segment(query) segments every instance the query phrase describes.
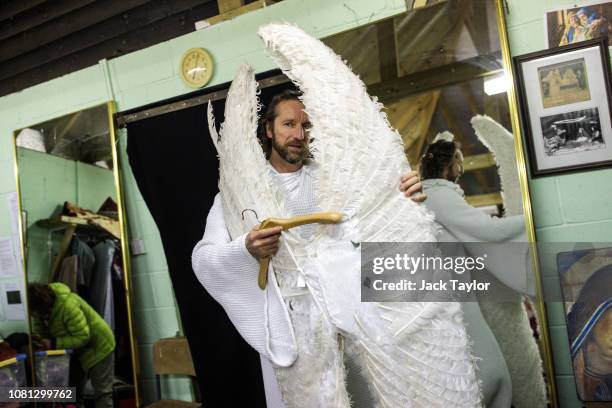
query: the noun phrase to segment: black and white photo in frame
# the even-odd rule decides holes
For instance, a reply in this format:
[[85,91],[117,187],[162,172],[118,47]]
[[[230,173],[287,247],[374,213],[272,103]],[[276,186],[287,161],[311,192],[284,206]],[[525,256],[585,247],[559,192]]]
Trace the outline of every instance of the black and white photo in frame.
[[610,63],[607,39],[601,38],[587,41],[515,57],[516,80],[532,177],[608,166],[612,165],[612,139]]
[[599,113],[597,108],[583,110],[552,115],[540,118],[544,147],[544,153],[547,157],[556,156],[567,154],[574,154],[591,150],[595,150],[607,147],[602,137]]

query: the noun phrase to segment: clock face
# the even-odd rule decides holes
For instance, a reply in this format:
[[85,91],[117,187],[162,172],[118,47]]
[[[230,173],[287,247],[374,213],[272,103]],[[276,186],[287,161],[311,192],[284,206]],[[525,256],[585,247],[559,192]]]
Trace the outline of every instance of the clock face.
[[180,69],[180,73],[183,80],[190,87],[198,88],[207,84],[211,78],[213,73],[213,64],[211,56],[209,55],[207,51],[201,48],[193,48],[186,51],[181,58]]

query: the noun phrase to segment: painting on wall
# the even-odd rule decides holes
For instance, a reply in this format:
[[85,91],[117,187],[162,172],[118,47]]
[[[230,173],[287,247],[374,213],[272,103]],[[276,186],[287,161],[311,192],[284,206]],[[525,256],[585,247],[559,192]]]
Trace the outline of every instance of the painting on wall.
[[610,61],[607,38],[602,38],[591,40],[515,57],[516,80],[532,177],[596,168],[612,165],[612,130]]
[[545,13],[545,25],[547,33],[547,40],[548,48],[564,45],[601,37],[609,37],[612,32],[612,1],[602,2],[580,2],[580,5],[569,5],[566,7],[553,9]]
[[586,68],[584,58],[545,66],[538,68],[539,82],[544,108],[548,108],[578,102],[590,100],[589,83],[586,74]]
[[612,248],[581,250],[559,253],[556,258],[564,302],[571,356],[578,396],[582,401],[593,402],[612,402]]

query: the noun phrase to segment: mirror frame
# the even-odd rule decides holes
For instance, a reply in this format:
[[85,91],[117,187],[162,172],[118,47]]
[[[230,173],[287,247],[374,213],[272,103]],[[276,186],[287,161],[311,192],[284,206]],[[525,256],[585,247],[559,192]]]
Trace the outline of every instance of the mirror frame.
[[[131,256],[128,241],[129,237],[127,224],[120,165],[120,157],[117,149],[118,141],[114,117],[116,110],[116,105],[114,101],[108,101],[103,103],[90,106],[58,116],[59,117],[69,115],[95,107],[106,106],[113,164],[113,176],[117,201],[119,223],[121,237],[122,265],[124,277],[124,284],[127,312],[132,368],[132,379],[134,386],[136,406],[140,407],[142,403],[142,396],[140,392],[140,369],[133,317],[133,295],[131,277]],[[27,290],[27,279],[28,273],[27,268],[24,229],[22,202],[21,182],[19,172],[17,137],[20,129],[13,131],[13,161],[18,200],[19,218],[19,232],[21,248],[21,261],[23,274],[25,306],[26,314],[28,322],[27,326],[30,334],[32,333],[32,323],[30,317]],[[30,362],[33,362],[33,354],[32,343],[30,338],[28,357]],[[31,370],[32,383],[35,384],[35,371]]]
[[[496,75],[503,73],[506,77],[507,87],[506,93],[507,97],[511,128],[514,139],[516,158],[516,163],[519,179],[519,185],[527,238],[531,251],[531,264],[535,279],[536,296],[532,299],[534,304],[541,336],[538,342],[540,346],[540,355],[542,359],[542,368],[546,376],[545,381],[547,389],[547,395],[550,405],[554,408],[558,407],[559,403],[550,333],[542,280],[541,270],[537,248],[537,241],[532,209],[526,158],[526,147],[523,140],[519,110],[519,101],[517,97],[512,60],[509,43],[506,21],[506,15],[507,7],[506,0],[495,0],[496,19],[502,62],[502,68],[497,70],[487,72],[474,77],[474,79]],[[415,12],[422,8],[427,7],[431,4],[412,7],[408,6],[406,11],[394,15],[389,18],[408,13]],[[367,22],[346,31],[354,30],[374,23]],[[432,3],[432,5],[441,3],[447,0],[440,0]],[[340,34],[345,31],[341,31],[333,35]]]
[[527,236],[531,248],[533,272],[535,276],[536,295],[535,304],[540,329],[542,349],[543,367],[546,374],[546,382],[551,406],[555,408],[559,406],[550,334],[540,267],[538,257],[535,227],[533,215],[525,155],[525,146],[523,142],[519,112],[519,102],[517,96],[506,22],[506,0],[495,0],[497,12],[497,23],[504,70],[507,82],[507,92],[510,118],[514,137],[517,169],[519,173],[519,179]]

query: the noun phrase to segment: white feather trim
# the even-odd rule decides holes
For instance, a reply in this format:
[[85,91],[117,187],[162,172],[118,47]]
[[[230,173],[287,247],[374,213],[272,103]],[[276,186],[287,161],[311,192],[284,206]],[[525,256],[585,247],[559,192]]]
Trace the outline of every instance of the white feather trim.
[[407,241],[422,242],[433,241],[437,238],[432,215],[425,207],[406,199],[399,190],[399,176],[408,172],[410,167],[404,153],[402,139],[398,132],[390,126],[381,104],[369,96],[363,83],[333,51],[318,40],[293,25],[273,23],[260,28],[258,32],[274,60],[301,90],[306,110],[313,125],[311,132],[314,160],[318,165],[313,172],[316,188],[317,202],[322,210],[343,212],[350,221],[346,225],[346,231],[356,231],[360,241]]
[[[518,408],[543,407],[547,405],[546,388],[542,374],[542,361],[536,341],[533,337],[526,312],[522,303],[522,296],[517,294],[514,301],[505,303],[489,302],[484,302],[480,304],[483,315],[497,339],[508,366],[512,381],[512,405]],[[479,139],[491,152],[497,164],[502,188],[502,197],[506,216],[522,214],[522,202],[517,167],[514,139],[513,135],[493,119],[484,115],[477,115],[470,120]]]
[[281,195],[276,185],[272,182],[265,157],[257,138],[257,130],[259,103],[257,97],[257,86],[252,69],[247,65],[243,65],[237,73],[229,90],[226,103],[225,120],[220,130],[217,144],[220,166],[219,188],[221,195],[226,223],[231,236],[236,238],[251,229],[257,222],[252,213],[245,213],[245,220],[242,219],[242,210],[253,209],[261,220],[270,217],[282,217],[286,216]]

